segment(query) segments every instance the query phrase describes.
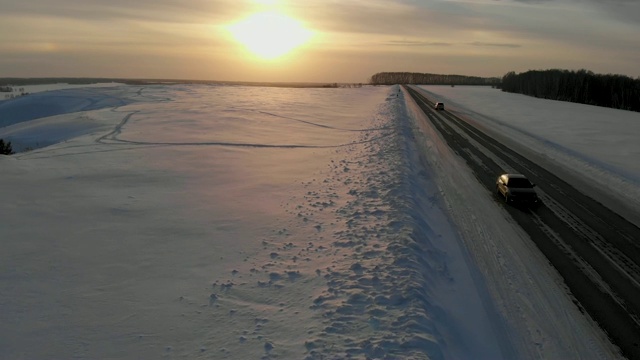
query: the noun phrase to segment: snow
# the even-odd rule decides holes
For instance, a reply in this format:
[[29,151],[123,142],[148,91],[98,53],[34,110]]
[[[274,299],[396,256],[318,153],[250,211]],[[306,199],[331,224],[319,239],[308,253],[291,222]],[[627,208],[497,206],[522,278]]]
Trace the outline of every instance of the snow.
[[[0,136],[24,152],[0,158],[3,183],[0,210],[0,358],[281,358],[285,359],[356,358],[502,359],[523,358],[617,358],[619,354],[602,332],[573,305],[560,278],[528,238],[480,186],[463,163],[428,125],[415,104],[397,86],[348,89],[298,89],[228,86],[162,85],[52,90],[0,103]],[[600,151],[580,146],[579,128],[533,124],[510,114],[505,122],[501,111],[541,100],[523,97],[508,107],[484,108],[481,103],[512,96],[493,89],[423,87],[445,101],[448,110],[479,119],[486,128],[518,143],[550,164],[570,158],[571,171],[590,177],[585,183],[597,183],[599,174],[612,174],[631,191],[637,186],[638,165],[607,159],[615,150]],[[610,124],[605,132],[632,157],[638,146],[624,141],[626,134]],[[596,109],[571,103],[573,115],[585,119]],[[607,141],[594,126],[589,132],[597,141]],[[627,113],[608,110],[611,118],[625,117]]]

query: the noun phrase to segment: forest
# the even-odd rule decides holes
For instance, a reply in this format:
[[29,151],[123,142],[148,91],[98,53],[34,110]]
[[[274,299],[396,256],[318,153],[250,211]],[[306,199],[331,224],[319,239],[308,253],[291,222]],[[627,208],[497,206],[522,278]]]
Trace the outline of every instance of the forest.
[[429,85],[498,85],[500,81],[500,78],[487,78],[474,76],[454,75],[449,75],[425,73],[403,72],[381,72],[373,75],[370,80],[369,84],[376,85],[412,84]]
[[502,91],[523,94],[540,98],[579,103],[633,111],[640,111],[640,78],[634,79],[624,75],[608,74],[595,74],[591,71],[583,70],[576,71],[553,69],[548,70],[531,70],[517,74],[513,71],[504,75],[500,86]]

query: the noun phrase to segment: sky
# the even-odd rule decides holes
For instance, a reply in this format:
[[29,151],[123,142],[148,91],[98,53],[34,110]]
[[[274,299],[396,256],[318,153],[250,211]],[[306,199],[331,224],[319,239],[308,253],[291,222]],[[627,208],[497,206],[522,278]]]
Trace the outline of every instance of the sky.
[[135,1],[113,0],[36,0],[22,1],[0,0],[0,77],[100,77],[285,82],[367,82],[374,73],[402,71],[493,77],[500,77],[510,71],[522,72],[533,69],[586,69],[598,73],[622,74],[635,78],[640,76],[637,66],[640,60],[640,3],[632,0],[357,0],[145,0]]

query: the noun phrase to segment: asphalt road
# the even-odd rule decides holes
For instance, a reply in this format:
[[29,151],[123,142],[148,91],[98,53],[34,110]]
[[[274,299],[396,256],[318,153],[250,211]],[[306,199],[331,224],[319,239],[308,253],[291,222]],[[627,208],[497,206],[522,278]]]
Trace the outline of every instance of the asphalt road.
[[[592,317],[608,335],[613,343],[619,346],[625,356],[631,359],[640,359],[640,228],[535,163],[522,156],[461,119],[446,111],[437,111],[433,108],[434,102],[410,87],[405,87],[452,149],[465,160],[476,177],[527,233],[564,279],[578,308]],[[499,174],[512,171],[523,174],[536,184],[542,203],[532,207],[503,204],[501,198],[495,194],[495,181]],[[512,169],[504,169],[494,159],[508,165]]]

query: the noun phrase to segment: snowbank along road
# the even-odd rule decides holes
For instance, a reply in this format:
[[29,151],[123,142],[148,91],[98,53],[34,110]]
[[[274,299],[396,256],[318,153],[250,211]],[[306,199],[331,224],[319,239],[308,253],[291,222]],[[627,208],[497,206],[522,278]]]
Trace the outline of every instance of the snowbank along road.
[[[496,200],[529,235],[531,239],[561,275],[575,299],[574,303],[582,312],[586,311],[609,335],[612,340],[628,358],[640,358],[640,248],[636,241],[640,236],[640,228],[625,219],[624,214],[618,214],[577,190],[568,183],[451,113],[433,110],[434,102],[426,98],[417,88],[407,87],[409,93],[437,130],[455,152],[464,159],[478,180]],[[540,205],[533,207],[502,205],[503,200],[495,194],[495,181],[498,175],[506,172],[524,174],[537,185],[537,191],[542,201]]]

